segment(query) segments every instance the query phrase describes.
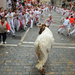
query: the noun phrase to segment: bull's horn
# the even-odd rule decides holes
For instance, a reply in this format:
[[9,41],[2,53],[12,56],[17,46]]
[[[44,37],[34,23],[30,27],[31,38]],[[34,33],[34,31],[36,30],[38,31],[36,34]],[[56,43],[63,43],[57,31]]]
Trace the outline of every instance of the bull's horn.
[[40,25],[37,24],[38,27],[42,26],[42,24]]
[[48,26],[47,23],[46,26]]

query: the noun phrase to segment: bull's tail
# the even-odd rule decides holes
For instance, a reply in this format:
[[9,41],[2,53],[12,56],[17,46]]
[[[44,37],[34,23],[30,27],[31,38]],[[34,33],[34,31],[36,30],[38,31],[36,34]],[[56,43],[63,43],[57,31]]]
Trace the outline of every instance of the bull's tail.
[[35,67],[40,70],[42,70],[44,65],[45,65],[45,63],[47,60],[48,55],[45,51],[42,45],[38,46],[40,50],[40,55],[42,56],[42,60],[39,60],[39,62]]

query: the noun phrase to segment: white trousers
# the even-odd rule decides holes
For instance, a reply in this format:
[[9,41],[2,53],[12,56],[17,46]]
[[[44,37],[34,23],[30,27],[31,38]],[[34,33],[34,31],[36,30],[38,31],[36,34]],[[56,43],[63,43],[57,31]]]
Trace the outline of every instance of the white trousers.
[[21,20],[23,27],[24,31],[26,27],[26,23],[24,19],[22,20]]
[[30,28],[33,28],[33,20],[31,20],[31,23]]
[[16,27],[18,32],[20,27],[20,22],[17,18],[16,20],[15,18],[14,23],[15,29]]
[[64,33],[65,30],[66,32],[67,27],[66,25],[65,27],[59,28],[58,32],[63,31],[60,33]]
[[71,32],[69,33],[71,34],[75,33],[75,24],[74,26],[74,30]]
[[72,29],[70,28],[73,27],[73,26],[70,22],[68,25],[68,29]]
[[10,31],[12,35],[15,35],[15,28],[13,22],[13,20],[12,20],[8,21],[8,22],[10,26]]

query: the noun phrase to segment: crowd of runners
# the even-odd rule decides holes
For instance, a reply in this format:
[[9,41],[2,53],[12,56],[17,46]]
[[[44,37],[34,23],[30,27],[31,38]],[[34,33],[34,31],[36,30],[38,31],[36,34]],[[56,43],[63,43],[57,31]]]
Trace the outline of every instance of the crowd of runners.
[[[22,2],[21,0],[17,0],[14,11],[12,8],[12,4],[11,0],[7,0],[7,10],[3,10],[5,9],[2,7],[0,7],[0,20],[1,18],[0,23],[1,21],[4,17],[7,22],[9,26],[7,26],[7,29],[10,30],[11,35],[14,37],[16,35],[15,32],[16,31],[20,31],[18,30],[23,29],[25,31],[27,26],[30,26],[31,30],[32,29],[34,24],[35,26],[37,23],[41,23],[40,19],[44,18],[47,13],[49,18],[45,20],[44,24],[45,22],[49,27],[51,23],[52,22],[56,23],[53,21],[52,20],[52,9],[58,13],[60,13],[62,15],[61,20],[62,23],[63,21],[63,26],[60,27],[58,31],[59,34],[61,32],[62,35],[66,29],[68,30],[68,34],[66,35],[70,35],[75,32],[75,28],[74,29],[71,33],[70,31],[71,27],[75,27],[75,15],[75,11],[73,11],[69,9],[62,8],[55,6],[51,6],[51,5],[46,3],[44,4],[40,2],[35,5],[33,4],[35,3],[29,2],[22,3]],[[0,37],[1,39],[1,35],[3,35],[1,32]],[[5,37],[4,41],[4,43],[6,39]]]
[[[64,34],[64,33],[67,29],[68,34],[67,32],[67,36],[69,36],[73,34],[74,32],[75,34],[75,10],[74,11],[70,9],[68,9],[57,7],[54,6],[53,8],[55,12],[56,10],[57,13],[62,15],[60,22],[64,24],[63,25],[59,27],[58,33]],[[71,28],[74,28],[71,32],[70,33]],[[74,7],[75,8],[75,4]]]

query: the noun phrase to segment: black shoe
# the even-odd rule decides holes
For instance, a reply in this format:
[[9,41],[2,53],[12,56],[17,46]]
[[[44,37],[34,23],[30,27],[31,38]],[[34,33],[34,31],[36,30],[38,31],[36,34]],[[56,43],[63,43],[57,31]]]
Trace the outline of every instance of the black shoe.
[[4,43],[3,41],[3,44],[7,44],[6,40]]
[[60,34],[59,30],[58,33],[59,34]]
[[15,35],[11,36],[14,37],[15,37]]
[[61,33],[62,35],[64,34],[62,33]]
[[66,35],[69,36],[69,33]]

